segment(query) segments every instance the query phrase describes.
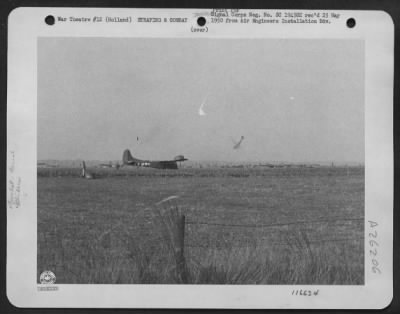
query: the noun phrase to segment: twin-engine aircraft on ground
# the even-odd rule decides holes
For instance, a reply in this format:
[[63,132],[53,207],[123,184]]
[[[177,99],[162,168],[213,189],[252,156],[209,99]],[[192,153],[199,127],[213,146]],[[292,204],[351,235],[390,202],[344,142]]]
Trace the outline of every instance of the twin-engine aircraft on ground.
[[132,156],[129,149],[126,149],[123,153],[123,165],[126,166],[147,167],[155,168],[160,169],[178,169],[178,163],[181,162],[188,160],[183,155],[179,155],[177,156],[172,160],[159,161],[143,160],[135,158]]

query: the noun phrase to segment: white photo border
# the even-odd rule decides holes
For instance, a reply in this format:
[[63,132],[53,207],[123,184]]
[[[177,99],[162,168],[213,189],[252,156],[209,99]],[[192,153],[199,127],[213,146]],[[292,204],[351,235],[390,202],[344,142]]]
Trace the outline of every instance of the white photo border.
[[[394,25],[390,15],[382,11],[330,11],[318,10],[318,12],[338,13],[341,17],[328,24],[217,24],[208,24],[208,32],[191,32],[191,26],[195,26],[199,15],[209,16],[211,9],[143,9],[79,8],[16,8],[9,15],[8,54],[7,136],[7,295],[11,303],[17,307],[114,308],[220,308],[351,309],[380,309],[389,305],[393,295],[393,88],[394,62]],[[365,284],[357,286],[283,285],[97,285],[55,284],[56,291],[39,291],[37,281],[37,78],[37,45],[39,37],[106,37],[137,38],[141,37],[164,38],[243,38],[362,39],[365,44],[365,244]],[[57,23],[51,27],[43,22],[46,15],[61,16],[131,16],[134,21],[138,16],[177,17],[187,17],[190,23],[169,23],[160,25],[155,23]],[[379,254],[376,258],[382,274],[372,272],[373,258],[369,253],[370,248],[369,235],[375,229],[379,236]],[[292,289],[311,289],[319,289],[319,296],[309,298],[291,295]],[[19,207],[14,206],[11,192],[17,184],[19,188]],[[347,18],[355,18],[357,26],[350,30],[346,25]],[[248,11],[268,11],[273,13],[278,10],[243,10]],[[293,12],[297,10],[279,10]],[[371,222],[377,223],[376,228]],[[315,12],[310,10],[300,12]]]

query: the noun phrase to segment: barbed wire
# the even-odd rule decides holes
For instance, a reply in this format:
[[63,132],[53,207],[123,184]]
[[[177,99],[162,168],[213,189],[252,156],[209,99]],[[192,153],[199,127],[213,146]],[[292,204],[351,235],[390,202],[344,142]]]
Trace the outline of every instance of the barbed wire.
[[348,221],[362,221],[365,219],[363,218],[341,218],[339,219],[329,219],[302,221],[288,222],[284,223],[264,224],[238,224],[216,223],[211,222],[193,221],[186,221],[185,224],[192,225],[208,225],[212,226],[231,227],[255,228],[265,228],[283,226],[289,225],[304,224],[323,223],[327,222]]
[[[354,238],[334,239],[325,239],[313,241],[311,240],[308,242],[311,244],[319,244],[323,243],[340,242],[348,242],[355,241],[364,240],[364,237],[356,237],[358,238]],[[209,249],[214,248],[221,248],[219,249],[228,248],[238,248],[242,247],[237,245],[217,246],[211,246],[197,245],[189,244],[185,243],[185,247],[196,248],[205,248]],[[288,246],[290,245],[286,242],[273,242],[269,244],[271,245],[284,246]]]

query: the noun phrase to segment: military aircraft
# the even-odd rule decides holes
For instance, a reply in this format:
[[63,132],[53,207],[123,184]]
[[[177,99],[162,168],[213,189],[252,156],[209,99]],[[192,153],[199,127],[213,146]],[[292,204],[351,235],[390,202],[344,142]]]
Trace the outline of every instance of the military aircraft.
[[240,140],[238,142],[234,142],[235,144],[233,147],[233,149],[239,149],[241,144],[244,139],[244,136],[241,136]]
[[183,155],[179,155],[174,158],[173,160],[159,161],[142,160],[133,157],[129,149],[126,149],[123,153],[122,164],[125,166],[149,167],[153,168],[162,169],[178,169],[178,162],[182,162],[188,160]]

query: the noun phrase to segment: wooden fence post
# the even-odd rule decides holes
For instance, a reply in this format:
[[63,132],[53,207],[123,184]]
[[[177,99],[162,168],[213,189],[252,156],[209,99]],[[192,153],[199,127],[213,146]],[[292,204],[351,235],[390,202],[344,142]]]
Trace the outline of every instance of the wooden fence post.
[[188,278],[187,267],[185,258],[184,253],[184,247],[185,225],[185,217],[186,216],[182,215],[178,217],[177,226],[177,241],[175,250],[176,268],[178,277],[181,283],[188,283]]

